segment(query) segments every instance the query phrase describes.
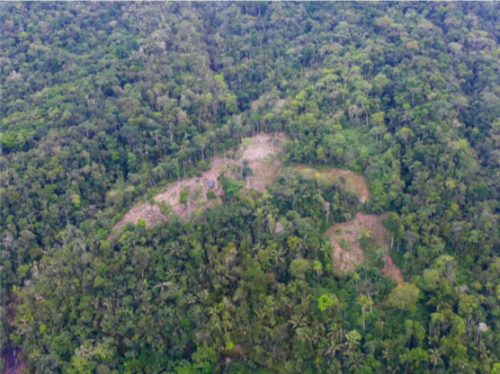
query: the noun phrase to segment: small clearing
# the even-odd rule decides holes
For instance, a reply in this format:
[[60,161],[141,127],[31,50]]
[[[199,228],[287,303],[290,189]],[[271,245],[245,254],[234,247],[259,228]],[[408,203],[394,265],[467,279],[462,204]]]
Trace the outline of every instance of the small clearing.
[[384,265],[380,271],[388,275],[399,284],[404,283],[403,276],[400,269],[394,264],[392,259],[389,254],[389,247],[390,237],[387,231],[383,226],[381,221],[386,215],[365,215],[361,213],[357,213],[354,219],[350,221],[334,225],[329,229],[326,235],[329,237],[334,248],[333,260],[334,264],[334,268],[338,271],[354,271],[357,265],[361,264],[365,257],[359,239],[363,229],[367,229],[374,241],[375,245],[385,249]]
[[[252,189],[262,192],[266,192],[266,186],[271,183],[278,174],[281,167],[281,162],[276,156],[282,150],[282,146],[285,136],[281,133],[276,134],[260,134],[248,139],[244,139],[239,151],[227,157],[213,157],[210,170],[203,172],[201,177],[194,177],[180,180],[167,186],[165,190],[154,198],[157,203],[166,202],[172,207],[172,211],[178,214],[181,218],[186,219],[188,215],[198,209],[210,207],[213,203],[206,200],[206,194],[210,187],[206,184],[210,181],[216,185],[212,188],[218,200],[223,192],[216,179],[224,168],[228,176],[234,175],[234,169],[243,166],[243,160],[248,160],[248,166],[252,169],[253,175],[246,178],[243,193]],[[161,220],[167,220],[166,216],[161,213],[158,204],[141,203],[136,205],[120,219],[116,226],[118,228],[128,223],[136,224],[139,218],[144,218],[148,226],[153,226]],[[181,192],[189,187],[189,195],[187,207],[179,202]]]
[[285,136],[281,132],[274,135],[266,134],[260,134],[244,141],[240,149],[242,153],[241,160],[245,160],[249,161],[249,167],[253,170],[253,175],[247,178],[244,185],[245,191],[254,189],[260,192],[267,192],[267,184],[272,184],[275,179],[278,175],[281,169],[281,160],[276,156],[283,150],[282,145],[285,140]]
[[363,205],[370,197],[370,191],[368,185],[367,179],[363,176],[355,173],[349,170],[346,170],[328,167],[320,170],[313,168],[308,167],[307,165],[299,164],[294,164],[293,167],[298,170],[302,170],[305,171],[310,170],[310,172],[323,176],[329,179],[335,179],[339,180],[344,188],[357,194],[360,200]]

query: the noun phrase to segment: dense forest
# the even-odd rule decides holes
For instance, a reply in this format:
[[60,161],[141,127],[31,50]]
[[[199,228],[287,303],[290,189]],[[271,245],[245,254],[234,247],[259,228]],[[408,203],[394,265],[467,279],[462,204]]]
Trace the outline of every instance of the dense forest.
[[[0,4],[0,213],[1,351],[17,352],[27,373],[54,374],[187,373],[500,373],[500,4],[495,2],[314,3],[257,2],[217,3],[21,2]],[[135,203],[154,203],[153,197],[173,183],[209,171],[213,158],[234,154],[245,137],[281,133],[286,137],[280,157],[284,167],[266,192],[241,190],[250,168],[220,174],[222,199],[183,218],[161,205],[167,219],[150,226],[143,220],[117,228],[116,224]],[[405,279],[399,284],[385,274],[369,234],[360,238],[368,260],[352,271],[340,272],[332,260],[332,246],[325,234],[330,224],[346,222],[361,213],[381,216],[392,243],[389,252]],[[366,177],[371,197],[364,203],[340,181],[311,178],[290,166],[297,164],[345,169]]]

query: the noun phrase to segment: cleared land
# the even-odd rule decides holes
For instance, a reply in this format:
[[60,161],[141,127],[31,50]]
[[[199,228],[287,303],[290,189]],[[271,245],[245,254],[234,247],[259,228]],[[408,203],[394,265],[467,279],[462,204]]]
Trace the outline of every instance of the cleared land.
[[329,237],[334,248],[334,266],[337,271],[354,271],[356,266],[362,263],[365,257],[364,253],[361,247],[360,239],[363,229],[367,230],[376,246],[384,248],[385,252],[384,265],[381,270],[400,284],[404,283],[403,276],[399,268],[393,263],[392,259],[388,253],[390,237],[388,232],[383,226],[381,222],[385,215],[365,215],[361,213],[357,213],[355,218],[350,221],[334,225],[329,229],[326,235]]
[[[193,211],[211,206],[214,202],[206,200],[206,194],[209,189],[206,183],[212,180],[215,184],[214,191],[218,201],[223,193],[222,189],[217,183],[217,179],[223,170],[229,176],[234,173],[235,169],[243,165],[243,160],[247,160],[253,172],[252,176],[246,178],[243,193],[252,189],[262,192],[266,192],[268,184],[272,184],[281,171],[281,162],[277,156],[282,149],[282,144],[285,139],[283,134],[260,134],[250,139],[244,139],[239,151],[230,157],[214,157],[211,169],[203,173],[201,177],[194,177],[181,180],[166,186],[165,191],[154,197],[156,203],[164,202],[168,203],[174,212],[184,219]],[[377,246],[386,248],[385,265],[381,270],[399,283],[403,283],[403,277],[401,272],[393,262],[388,252],[389,248],[389,241],[388,234],[381,222],[383,216],[357,214],[353,220],[332,226],[327,233],[334,247],[334,266],[339,271],[353,271],[357,265],[363,262],[365,256],[358,239],[362,229],[368,229]],[[371,197],[366,178],[350,171],[334,168],[315,169],[301,164],[293,164],[294,168],[305,173],[314,173],[315,176],[339,180],[343,187],[356,193],[363,204]],[[118,228],[128,223],[136,224],[139,218],[144,218],[148,226],[153,226],[161,220],[167,220],[166,216],[161,213],[158,204],[140,203],[127,212],[117,224]],[[180,195],[183,190],[189,188],[190,193],[188,207],[180,203]]]
[[[250,139],[245,139],[234,159],[227,157],[214,157],[211,169],[203,173],[201,177],[188,178],[171,184],[166,187],[165,191],[157,195],[154,199],[159,203],[163,201],[169,204],[174,212],[185,218],[194,210],[211,206],[212,202],[206,200],[206,194],[209,189],[206,183],[212,180],[215,184],[214,191],[218,199],[222,194],[222,189],[217,183],[217,178],[223,169],[227,170],[226,175],[231,175],[234,168],[242,166],[243,160],[247,160],[253,172],[252,176],[246,178],[244,185],[244,191],[253,189],[265,193],[267,184],[271,183],[278,174],[281,167],[281,162],[276,156],[282,149],[282,144],[285,138],[282,133],[276,134],[260,134]],[[161,220],[168,219],[160,211],[159,206],[146,203],[136,205],[122,217],[115,227],[120,227],[128,223],[136,224],[139,217],[145,219],[148,226],[153,226]],[[188,207],[179,202],[181,192],[189,187],[190,193]]]
[[306,165],[300,164],[294,164],[293,167],[298,170],[301,170],[305,172],[310,172],[329,179],[335,179],[339,180],[344,188],[353,192],[357,194],[361,202],[361,203],[365,203],[370,197],[370,193],[367,181],[365,177],[361,175],[355,173],[349,170],[338,169],[329,167],[324,169],[318,170],[320,169],[311,168]]

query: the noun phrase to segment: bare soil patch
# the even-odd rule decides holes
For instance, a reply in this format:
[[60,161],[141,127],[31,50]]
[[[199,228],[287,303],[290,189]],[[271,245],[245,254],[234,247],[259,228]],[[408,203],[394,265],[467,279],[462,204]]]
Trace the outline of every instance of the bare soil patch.
[[386,264],[384,269],[382,269],[382,272],[386,274],[396,281],[399,284],[403,284],[404,280],[403,275],[401,271],[394,263],[391,256],[387,254],[386,259]]
[[381,270],[400,284],[404,283],[403,276],[399,268],[393,262],[389,254],[389,247],[390,237],[387,231],[382,224],[382,220],[386,215],[365,215],[361,213],[357,213],[354,219],[350,221],[334,225],[325,233],[329,237],[334,248],[333,260],[336,271],[345,271],[350,272],[355,270],[356,266],[362,263],[365,257],[359,239],[363,229],[368,230],[376,245],[385,248],[385,264]]
[[282,150],[282,145],[286,138],[281,132],[276,134],[260,134],[249,139],[249,145],[243,144],[240,150],[242,154],[240,159],[249,161],[248,166],[253,170],[253,175],[246,178],[244,185],[244,192],[254,189],[260,192],[267,192],[267,186],[273,183],[281,170],[281,161],[277,156]]
[[[276,134],[260,134],[250,139],[244,141],[238,152],[234,155],[234,159],[230,157],[215,157],[212,161],[212,166],[210,170],[204,172],[201,177],[194,177],[181,180],[166,186],[165,191],[154,197],[157,203],[164,201],[172,206],[172,211],[178,214],[181,218],[186,219],[189,214],[197,209],[203,209],[212,205],[206,198],[206,193],[210,188],[206,185],[210,180],[216,184],[213,189],[218,199],[223,192],[217,180],[223,168],[227,169],[226,175],[230,176],[234,173],[234,169],[243,165],[243,160],[248,160],[253,172],[252,176],[246,178],[244,182],[244,192],[253,189],[264,193],[267,187],[279,173],[281,162],[276,156],[282,149],[282,143],[286,137],[281,133]],[[161,220],[167,220],[166,216],[161,213],[159,206],[146,203],[138,203],[115,225],[119,228],[128,223],[136,224],[139,218],[145,219],[148,226],[153,226]],[[180,195],[184,188],[189,188],[190,194],[188,207],[180,203]]]
[[[317,174],[328,179],[335,179],[339,181],[344,188],[355,193],[359,196],[361,203],[365,203],[371,196],[367,180],[364,176],[355,173],[349,170],[345,170],[341,169],[328,167],[320,170],[301,164],[294,164],[293,166],[295,169]],[[344,179],[345,183],[341,183]]]
[[162,215],[158,206],[145,203],[141,203],[136,205],[119,220],[115,227],[119,228],[123,226],[128,223],[137,224],[138,218],[144,218],[149,226],[153,226],[161,220],[165,220],[166,218],[163,214]]

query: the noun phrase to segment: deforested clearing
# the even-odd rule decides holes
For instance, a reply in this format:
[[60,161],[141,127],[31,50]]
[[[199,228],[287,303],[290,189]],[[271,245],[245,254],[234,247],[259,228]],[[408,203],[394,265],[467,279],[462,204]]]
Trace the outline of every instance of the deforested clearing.
[[[154,197],[155,203],[139,203],[132,207],[119,221],[116,225],[117,229],[128,223],[136,224],[139,218],[145,219],[147,226],[155,226],[159,221],[168,219],[165,215],[161,213],[158,203],[165,202],[171,206],[171,211],[179,215],[182,219],[186,219],[190,214],[198,209],[204,209],[212,206],[215,202],[219,201],[223,193],[222,188],[218,183],[218,178],[223,171],[226,176],[235,176],[237,170],[242,167],[244,160],[248,161],[248,165],[252,170],[252,174],[243,181],[243,193],[253,189],[262,192],[266,192],[268,186],[272,184],[281,171],[282,163],[278,155],[283,149],[283,142],[287,139],[283,133],[276,133],[272,134],[262,133],[250,138],[243,139],[238,151],[233,153],[227,152],[226,157],[214,157],[211,162],[211,169],[202,173],[201,177],[193,177],[179,180],[168,185],[164,191]],[[327,167],[319,169],[302,164],[293,164],[293,168],[302,172],[311,174],[331,180],[337,179],[343,187],[357,194],[361,203],[365,203],[371,196],[366,178],[349,170]],[[180,201],[181,191],[189,189],[188,203],[183,205]],[[217,199],[210,201],[206,199],[208,189],[213,189]],[[208,186],[208,182],[214,182],[214,188]]]
[[326,235],[329,237],[334,249],[333,260],[335,268],[337,272],[353,272],[357,266],[365,261],[365,255],[360,240],[362,235],[368,234],[372,241],[374,246],[380,247],[384,249],[384,257],[379,260],[383,263],[380,267],[382,272],[388,275],[400,284],[404,283],[403,276],[400,269],[395,265],[389,253],[389,248],[390,238],[389,234],[382,224],[382,220],[386,215],[375,215],[373,214],[367,215],[358,212],[353,220],[334,225],[328,230]]
[[[266,192],[266,186],[271,183],[279,173],[281,166],[281,162],[277,156],[282,149],[282,144],[286,137],[282,133],[270,134],[261,133],[251,138],[243,139],[242,144],[237,152],[228,154],[224,157],[213,157],[210,170],[203,172],[201,176],[188,178],[169,184],[163,192],[154,197],[156,204],[140,203],[136,205],[120,219],[116,226],[118,228],[128,223],[136,224],[139,218],[145,219],[147,226],[153,226],[161,220],[168,218],[160,212],[160,208],[156,203],[165,202],[170,205],[173,212],[185,220],[194,210],[210,207],[213,203],[206,199],[207,190],[213,189],[218,201],[223,193],[222,188],[218,183],[218,176],[223,172],[228,176],[233,176],[242,165],[244,160],[248,160],[248,165],[252,170],[253,175],[248,177],[244,181],[243,193],[252,189],[262,192]],[[189,189],[189,195],[187,204],[181,204],[180,199],[181,191]],[[208,182],[214,182],[213,188],[208,186]]]
[[370,192],[367,180],[363,175],[357,174],[349,170],[347,170],[329,167],[325,167],[320,169],[312,168],[303,164],[294,164],[293,167],[298,170],[308,173],[314,173],[320,177],[324,177],[328,179],[338,179],[344,188],[357,194],[361,202],[364,203],[370,198]]

